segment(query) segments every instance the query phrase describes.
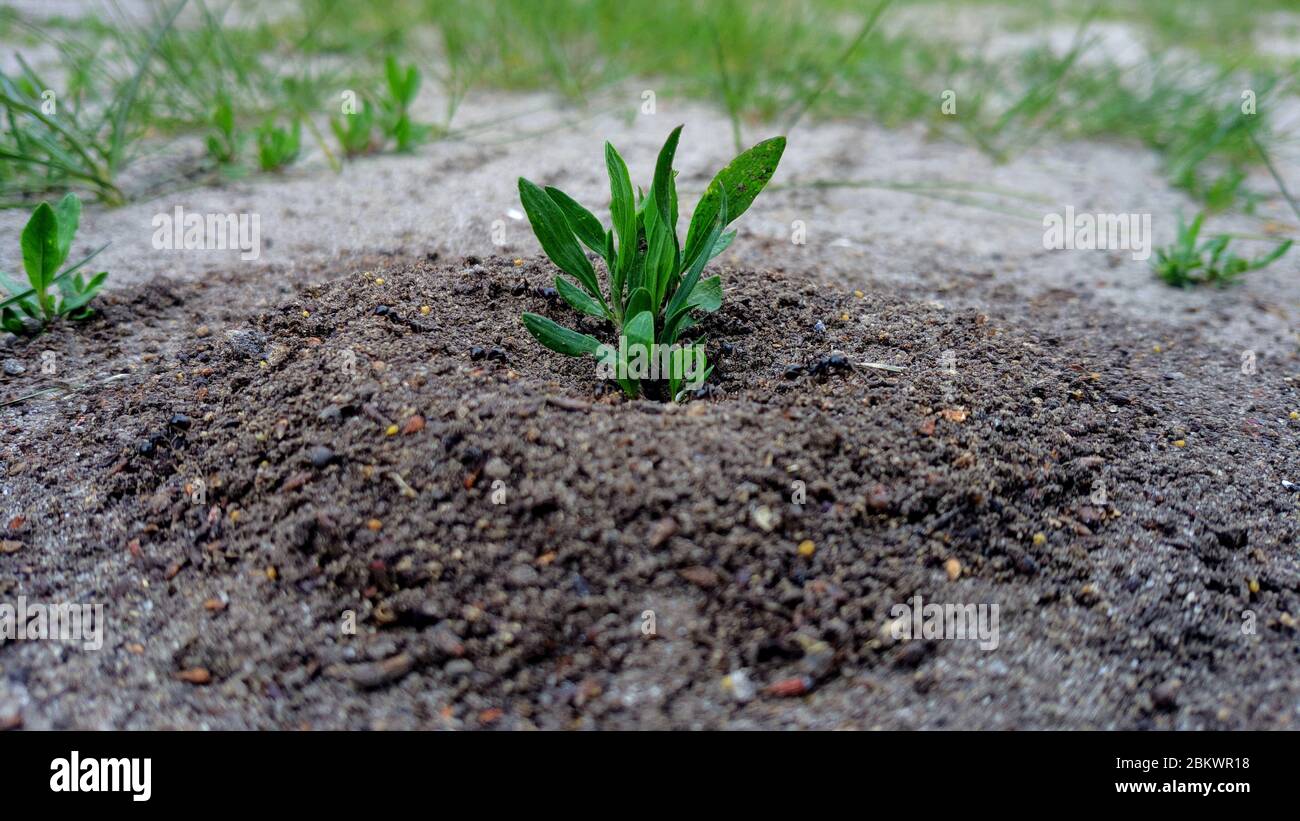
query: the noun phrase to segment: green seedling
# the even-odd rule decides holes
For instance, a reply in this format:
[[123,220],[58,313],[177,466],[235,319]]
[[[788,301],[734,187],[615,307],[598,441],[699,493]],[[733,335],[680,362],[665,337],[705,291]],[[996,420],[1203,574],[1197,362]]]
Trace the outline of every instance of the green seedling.
[[295,161],[299,155],[301,143],[301,122],[295,120],[290,128],[283,128],[268,120],[257,131],[259,165],[262,171],[279,171]]
[[[679,344],[679,337],[695,324],[693,311],[715,312],[722,304],[721,277],[700,278],[705,265],[729,246],[736,234],[724,229],[747,209],[773,176],[786,145],[785,136],[768,139],[743,152],[715,176],[694,209],[684,244],[677,237],[678,203],[673,162],[682,126],[673,130],[660,152],[649,193],[636,202],[626,163],[610,143],[605,143],[605,160],[610,181],[612,229],[605,229],[590,211],[556,188],[542,188],[521,177],[518,183],[521,201],[544,252],[565,275],[555,277],[556,291],[575,311],[610,322],[618,334],[618,345],[610,345],[536,314],[522,314],[524,327],[545,347],[569,356],[594,355],[601,373],[615,378],[629,398],[653,391],[661,394],[666,383],[668,400],[680,401],[683,385],[699,386],[710,374],[702,343]],[[604,293],[583,244],[603,261],[608,276]]]
[[1231,253],[1229,246],[1232,236],[1220,235],[1197,244],[1205,214],[1201,213],[1187,226],[1179,216],[1177,238],[1173,244],[1157,249],[1152,266],[1156,273],[1166,284],[1187,288],[1202,284],[1210,284],[1226,288],[1247,272],[1264,268],[1287,253],[1293,243],[1292,239],[1282,242],[1266,255],[1248,260]]
[[221,91],[218,96],[216,104],[210,118],[211,131],[207,139],[208,154],[221,166],[232,165],[237,159],[244,137],[236,131],[233,107],[230,96]]
[[330,125],[332,130],[339,142],[345,156],[354,157],[372,152],[377,147],[373,135],[375,118],[374,111],[369,102],[362,102],[361,110],[355,113],[342,115],[331,118]]
[[421,76],[415,64],[403,67],[391,56],[386,59],[385,71],[387,84],[386,95],[379,101],[382,110],[381,127],[385,137],[394,141],[397,152],[407,152],[428,139],[432,132],[432,126],[417,124],[411,118],[410,109],[420,86]]
[[[76,320],[86,319],[92,312],[88,304],[98,293],[106,280],[107,272],[99,272],[86,281],[78,271],[103,250],[107,243],[76,264],[59,271],[67,258],[79,224],[82,204],[75,194],[69,193],[54,208],[44,201],[36,207],[21,235],[22,258],[30,287],[26,287],[8,274],[0,273],[0,285],[8,294],[0,303],[0,325],[10,332],[19,333],[26,329],[26,324],[19,315],[19,311],[42,326],[61,316]],[[58,295],[51,291],[57,287]]]

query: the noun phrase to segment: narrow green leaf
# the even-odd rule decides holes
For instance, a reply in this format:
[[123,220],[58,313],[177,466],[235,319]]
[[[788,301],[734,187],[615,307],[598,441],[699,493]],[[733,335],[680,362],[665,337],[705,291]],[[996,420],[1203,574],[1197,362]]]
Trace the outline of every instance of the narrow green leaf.
[[538,186],[521,177],[518,183],[521,201],[534,231],[547,256],[563,271],[578,280],[594,298],[601,299],[595,272],[582,250],[564,214],[551,198]]
[[555,280],[556,289],[560,296],[576,310],[589,315],[605,319],[609,318],[606,309],[599,303],[582,290],[563,277],[557,276]]
[[43,292],[53,279],[61,261],[58,257],[58,220],[53,209],[43,201],[35,210],[21,234],[21,243],[24,266],[33,288],[39,292]]
[[74,273],[86,265],[108,247],[111,242],[106,242],[75,264],[67,268],[56,278],[56,282],[62,280],[66,277]]
[[[627,280],[625,286],[626,293],[629,294],[633,291],[642,286],[644,278],[645,261],[646,257],[645,253],[637,252],[634,256],[632,264],[627,276]],[[624,314],[628,315],[625,308]]]
[[674,235],[676,239],[676,232],[679,216],[679,207],[677,192],[676,180],[678,172],[674,170],[671,175],[669,187],[670,203],[670,222]]
[[521,318],[526,329],[542,344],[549,349],[568,356],[578,356],[595,353],[600,344],[597,339],[589,335],[580,333],[564,327],[543,316],[525,312]]
[[70,251],[72,241],[78,229],[82,208],[81,200],[73,193],[67,193],[55,207],[55,211],[58,223],[58,262],[56,266],[62,264],[67,258]]
[[1293,240],[1286,240],[1278,246],[1266,256],[1252,260],[1249,265],[1249,270],[1256,270],[1265,267],[1278,259],[1289,251],[1293,244]]
[[674,228],[672,210],[672,196],[671,191],[673,180],[672,164],[683,126],[679,125],[669,135],[658,156],[651,192],[661,223],[672,232]]
[[622,303],[622,290],[637,253],[637,212],[627,165],[610,142],[605,142],[605,150],[607,170],[610,179],[611,202],[610,207],[614,228],[618,241],[618,250],[612,298],[618,305]]
[[[741,216],[773,176],[786,145],[786,137],[780,136],[760,142],[738,156],[717,174],[696,207],[688,230],[682,265],[691,265],[712,225],[718,212],[721,195],[725,192],[729,205],[728,223]],[[711,250],[713,243],[702,246]]]
[[708,256],[705,250],[715,246],[728,219],[729,209],[729,197],[724,189],[719,189],[720,194],[717,210],[714,214],[712,227],[702,241],[689,269],[683,276],[667,308],[666,315],[670,320],[678,312],[684,310],[687,299],[693,291],[704,267],[708,260]]
[[679,391],[683,373],[685,369],[685,351],[681,348],[673,348],[670,357],[669,396],[672,401],[676,402]]
[[657,313],[663,298],[676,256],[675,238],[668,227],[662,222],[656,200],[658,195],[653,189],[648,201],[650,205],[644,214],[646,246],[644,257],[644,271],[639,283],[650,291],[651,303],[649,307]]
[[385,68],[386,78],[389,86],[390,92],[394,98],[400,100],[403,95],[403,82],[396,59],[390,55],[385,59]]
[[[545,191],[564,214],[575,235],[589,248],[594,252],[604,256],[606,251],[605,232],[598,219],[587,209],[559,189],[548,186]],[[607,257],[607,263],[613,263]]]
[[709,259],[712,260],[724,252],[732,243],[737,235],[737,231],[730,231],[722,234],[714,245],[709,254]]

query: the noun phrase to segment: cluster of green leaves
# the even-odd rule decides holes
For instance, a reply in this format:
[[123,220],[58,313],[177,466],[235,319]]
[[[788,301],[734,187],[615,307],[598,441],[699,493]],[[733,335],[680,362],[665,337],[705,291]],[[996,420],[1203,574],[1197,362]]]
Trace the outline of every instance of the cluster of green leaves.
[[29,326],[19,314],[19,310],[40,327],[63,315],[79,321],[92,313],[88,303],[98,294],[108,275],[102,271],[85,280],[79,271],[107,245],[102,246],[75,264],[60,270],[69,254],[80,221],[81,203],[76,195],[69,193],[54,208],[44,201],[36,207],[21,235],[22,260],[30,287],[26,287],[8,274],[0,272],[0,285],[8,294],[0,303],[0,326],[13,333],[22,333]]
[[[210,119],[210,132],[207,138],[208,154],[217,165],[229,173],[237,172],[241,153],[248,135],[238,128],[231,99],[228,94],[220,92]],[[279,171],[296,161],[300,155],[302,120],[292,116],[287,126],[278,125],[274,119],[268,118],[255,130],[258,168],[266,172]]]
[[269,119],[257,131],[259,167],[264,171],[278,171],[294,162],[299,155],[301,143],[301,123],[295,119],[289,127],[281,127]]
[[[611,143],[605,143],[605,161],[610,180],[612,229],[606,229],[590,211],[555,187],[542,188],[522,177],[518,181],[521,202],[544,252],[571,280],[557,275],[555,283],[558,294],[577,311],[611,322],[626,345],[603,345],[595,337],[566,328],[543,316],[526,312],[521,318],[526,328],[542,345],[568,356],[595,355],[612,373],[629,374],[628,352],[638,346],[644,351],[677,344],[681,335],[695,324],[691,311],[715,312],[722,304],[721,277],[700,278],[706,263],[727,248],[736,235],[724,228],[746,211],[774,174],[786,144],[785,137],[770,138],[741,153],[715,176],[693,211],[684,244],[677,239],[678,201],[673,164],[681,130],[678,125],[661,148],[648,194],[634,193],[626,163]],[[668,398],[675,400],[689,367],[704,367],[702,345],[692,345],[693,356],[676,356],[668,380]],[[602,291],[595,268],[582,249],[583,244],[605,263],[607,291]],[[618,379],[627,396],[639,396],[644,386],[638,380],[624,376]]]
[[421,77],[418,68],[414,65],[401,66],[391,55],[385,63],[386,93],[379,101],[383,115],[380,120],[382,130],[386,137],[393,141],[398,152],[407,152],[428,139],[433,130],[431,126],[415,123],[411,117],[410,110],[420,86]]
[[369,101],[363,101],[359,112],[337,115],[330,120],[331,129],[338,140],[345,156],[350,158],[373,152],[379,148],[374,136],[374,126],[375,120],[374,111]]
[[1152,265],[1158,276],[1165,282],[1173,286],[1188,288],[1202,284],[1210,284],[1223,287],[1233,284],[1243,274],[1266,267],[1287,253],[1293,244],[1292,240],[1283,241],[1266,255],[1247,260],[1229,251],[1232,236],[1220,235],[1197,244],[1205,213],[1200,213],[1189,226],[1179,217],[1177,237],[1173,244],[1157,249]]
[[368,99],[363,99],[359,111],[331,117],[330,125],[346,157],[353,157],[381,150],[391,144],[397,152],[407,152],[430,139],[434,132],[434,126],[417,123],[412,119],[410,108],[420,87],[421,77],[419,70],[414,64],[404,66],[391,56],[385,62],[385,88],[374,104]]

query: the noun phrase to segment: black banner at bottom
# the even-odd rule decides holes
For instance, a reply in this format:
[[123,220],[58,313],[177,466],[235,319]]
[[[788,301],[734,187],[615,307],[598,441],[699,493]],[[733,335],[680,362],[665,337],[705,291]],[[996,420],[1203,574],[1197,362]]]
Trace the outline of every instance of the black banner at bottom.
[[510,804],[537,809],[586,800],[608,789],[604,812],[681,802],[712,793],[736,810],[753,801],[766,810],[836,794],[913,796],[927,810],[995,799],[1002,805],[1030,809],[1074,801],[1145,807],[1194,799],[1218,810],[1232,810],[1259,799],[1276,801],[1291,793],[1284,779],[1295,763],[1294,735],[1261,733],[770,733],[450,734],[426,733],[65,733],[0,734],[0,766],[3,800],[50,808],[113,809],[127,812],[259,809],[375,810],[402,796],[489,797],[494,809]]

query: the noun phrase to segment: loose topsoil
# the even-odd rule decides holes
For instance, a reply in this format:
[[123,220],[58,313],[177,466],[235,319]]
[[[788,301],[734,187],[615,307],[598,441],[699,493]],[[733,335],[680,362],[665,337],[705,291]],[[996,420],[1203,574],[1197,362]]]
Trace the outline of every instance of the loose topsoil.
[[[105,602],[109,619],[104,649],[14,640],[0,645],[0,726],[166,728],[921,728],[1125,728],[1292,727],[1300,717],[1300,566],[1296,565],[1299,405],[1296,357],[1251,362],[1205,344],[1194,326],[1152,338],[1111,313],[1045,299],[1033,322],[847,289],[801,275],[724,268],[725,306],[698,326],[717,371],[710,385],[679,406],[627,399],[596,379],[594,361],[567,359],[540,347],[519,326],[519,313],[532,310],[607,339],[611,329],[574,313],[548,289],[554,271],[544,259],[437,262],[379,258],[322,284],[258,295],[268,277],[152,282],[110,295],[90,323],[11,343],[5,400],[48,387],[67,390],[0,407],[5,539],[0,559],[0,600]],[[969,640],[893,640],[889,609],[920,594],[926,602],[998,605],[997,649]]]

